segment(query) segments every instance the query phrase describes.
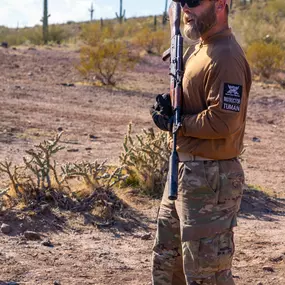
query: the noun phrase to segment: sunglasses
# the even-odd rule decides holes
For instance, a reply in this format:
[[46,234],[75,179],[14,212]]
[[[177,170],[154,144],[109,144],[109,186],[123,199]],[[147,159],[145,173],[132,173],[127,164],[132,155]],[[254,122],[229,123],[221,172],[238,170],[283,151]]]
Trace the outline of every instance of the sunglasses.
[[189,8],[193,8],[199,6],[203,0],[178,0],[180,1],[177,1],[181,3],[182,9],[187,3],[187,5]]
[[188,7],[191,8],[198,6],[199,6],[201,1],[199,0],[181,0],[180,2],[182,7],[186,6],[185,5],[186,3]]

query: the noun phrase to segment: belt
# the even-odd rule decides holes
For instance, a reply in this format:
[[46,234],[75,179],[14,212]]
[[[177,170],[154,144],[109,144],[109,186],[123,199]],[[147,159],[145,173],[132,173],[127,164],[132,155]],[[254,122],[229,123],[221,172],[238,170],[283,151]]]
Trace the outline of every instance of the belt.
[[193,161],[210,161],[215,159],[213,159],[205,158],[200,156],[196,156],[189,153],[178,152],[179,160],[180,162]]

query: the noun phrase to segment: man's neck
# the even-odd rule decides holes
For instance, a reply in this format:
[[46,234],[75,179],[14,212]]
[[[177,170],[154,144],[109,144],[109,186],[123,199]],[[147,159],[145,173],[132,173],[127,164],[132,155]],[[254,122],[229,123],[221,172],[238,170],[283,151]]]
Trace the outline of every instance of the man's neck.
[[201,37],[201,40],[204,41],[209,38],[216,34],[217,34],[225,30],[229,29],[229,27],[228,23],[223,23],[221,24],[217,24],[211,28],[208,32],[204,33]]

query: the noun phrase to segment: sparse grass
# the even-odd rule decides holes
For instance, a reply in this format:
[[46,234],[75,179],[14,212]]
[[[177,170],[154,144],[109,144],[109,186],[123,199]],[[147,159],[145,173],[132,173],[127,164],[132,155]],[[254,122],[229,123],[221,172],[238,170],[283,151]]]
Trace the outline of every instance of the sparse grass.
[[275,192],[271,189],[263,187],[263,186],[251,184],[247,184],[247,189],[250,190],[256,190],[264,193],[269,196],[276,198],[277,196]]

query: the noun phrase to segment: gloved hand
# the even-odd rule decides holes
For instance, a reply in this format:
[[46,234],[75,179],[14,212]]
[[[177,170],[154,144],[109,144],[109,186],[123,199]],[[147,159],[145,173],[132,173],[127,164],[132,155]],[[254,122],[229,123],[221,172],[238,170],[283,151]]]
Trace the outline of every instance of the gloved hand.
[[170,95],[168,94],[160,94],[156,97],[156,101],[155,103],[150,109],[150,113],[154,122],[158,128],[164,131],[172,131],[173,119],[173,113],[171,104]]
[[156,100],[156,101],[153,107],[155,110],[160,112],[160,114],[165,115],[171,117],[173,114],[172,106],[171,103],[170,94],[166,93],[165,94],[161,94],[157,95]]

